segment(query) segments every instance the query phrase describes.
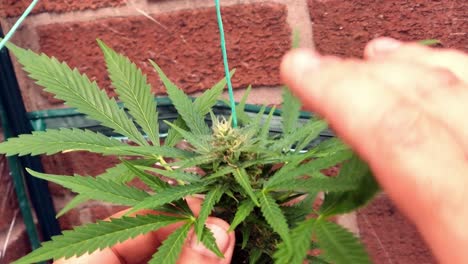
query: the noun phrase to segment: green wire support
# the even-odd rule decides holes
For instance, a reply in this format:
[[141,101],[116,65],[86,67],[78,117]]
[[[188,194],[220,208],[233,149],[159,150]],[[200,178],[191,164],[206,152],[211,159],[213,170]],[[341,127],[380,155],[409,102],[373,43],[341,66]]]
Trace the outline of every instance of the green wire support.
[[232,124],[235,129],[236,129],[238,121],[237,123],[236,105],[234,97],[229,68],[227,55],[225,38],[223,25],[221,13],[220,2],[219,0],[215,0],[216,9],[218,26],[219,26],[220,36],[220,42],[222,52],[225,74],[228,88],[230,103],[230,105],[232,113]]
[[5,36],[3,40],[0,41],[0,50],[1,50],[14,34],[19,27],[23,22],[39,1],[40,0],[33,0],[26,10],[16,22],[10,30]]
[[[32,213],[31,207],[29,203],[24,176],[21,172],[21,165],[19,160],[17,156],[11,156],[7,158],[8,164],[10,168],[10,171],[18,202],[19,207],[32,249],[36,249],[40,246],[40,242],[37,231],[35,227],[34,220]],[[0,118],[4,131],[4,135],[5,139],[11,138],[11,133],[7,125],[7,117],[4,111],[1,102],[0,105]]]

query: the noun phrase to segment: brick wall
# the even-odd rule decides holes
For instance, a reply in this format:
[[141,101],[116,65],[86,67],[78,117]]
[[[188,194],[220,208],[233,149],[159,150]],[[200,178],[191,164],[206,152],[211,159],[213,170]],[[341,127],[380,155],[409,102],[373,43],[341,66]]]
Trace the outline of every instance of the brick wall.
[[[407,40],[417,40],[436,37],[442,41],[442,46],[457,48],[468,51],[468,22],[466,18],[467,2],[463,0],[432,1],[428,0],[406,0],[386,1],[358,0],[349,1],[333,0],[222,0],[230,66],[238,69],[233,81],[236,97],[240,97],[248,84],[252,84],[254,88],[250,103],[278,104],[280,100],[278,68],[282,56],[290,45],[292,28],[298,28],[301,33],[301,47],[315,47],[321,52],[335,55],[359,57],[366,42],[375,37],[385,35]],[[105,74],[102,56],[94,40],[99,37],[119,52],[124,53],[137,63],[148,75],[155,94],[161,96],[164,92],[160,82],[147,63],[148,58],[155,60],[180,87],[194,95],[207,88],[223,76],[217,28],[212,0],[76,0],[72,1],[54,0],[42,0],[15,36],[14,42],[22,46],[47,53],[67,62],[87,74],[112,96],[113,91]],[[362,237],[376,263],[436,263],[414,228],[383,194],[367,208],[337,219]],[[43,158],[44,168],[50,173],[97,175],[113,164],[115,160],[85,153],[69,153]],[[105,217],[122,208],[96,203],[88,203],[72,211],[59,220],[64,229]],[[61,103],[45,93],[26,78],[24,73],[17,69],[17,74],[26,106],[29,111],[62,107]],[[4,30],[8,29],[25,8],[30,1],[20,0],[0,0],[0,18]],[[73,197],[71,193],[51,184],[50,187],[57,211]],[[3,246],[4,233],[16,210],[11,203],[0,217],[0,246]],[[10,259],[0,259],[0,263],[5,263],[24,253],[27,249],[16,244],[27,243],[19,227],[17,243],[9,243],[8,252],[17,249]],[[4,192],[10,185],[8,177],[2,176],[0,180],[0,191]]]

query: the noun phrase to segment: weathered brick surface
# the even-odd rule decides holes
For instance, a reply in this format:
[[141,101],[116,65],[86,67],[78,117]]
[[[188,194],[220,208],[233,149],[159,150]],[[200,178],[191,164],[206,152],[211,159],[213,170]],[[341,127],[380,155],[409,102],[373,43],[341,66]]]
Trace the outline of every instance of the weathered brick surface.
[[28,253],[32,249],[30,249],[28,237],[24,226],[21,218],[16,218],[16,224],[9,235],[9,239],[4,252],[2,252],[4,248],[4,244],[8,235],[8,230],[0,231],[0,246],[1,244],[0,253],[0,264],[6,264],[11,263],[16,260]]
[[[32,14],[40,13],[45,12],[63,12],[76,11],[90,9],[96,9],[104,7],[118,6],[126,3],[126,0],[84,0],[74,1],[66,0],[68,1],[60,0],[41,0],[32,11]],[[2,0],[0,3],[0,16],[12,17],[21,15],[31,2],[30,0]]]
[[420,263],[428,264],[436,262],[427,246],[413,225],[405,218],[384,194],[375,200],[367,207],[358,213],[358,223],[361,237],[368,249],[375,264],[399,263],[405,264]]
[[[187,92],[199,91],[210,87],[224,75],[223,71],[216,18],[213,8],[176,12],[154,16],[156,23],[143,16],[105,19],[89,22],[45,25],[37,28],[40,39],[41,51],[65,61],[85,73],[113,95],[107,75],[101,52],[94,39],[99,38],[118,51],[127,55],[147,73],[155,91],[159,93],[163,92],[161,84],[149,64],[148,59],[156,61],[173,81]],[[290,48],[290,30],[286,21],[287,9],[281,4],[250,4],[227,7],[223,9],[230,67],[238,69],[232,83],[236,87],[245,87],[250,84],[257,86],[272,86],[279,85],[279,66],[282,55]]]
[[308,0],[311,17],[313,21],[313,27],[314,41],[318,51],[328,54],[347,56],[361,57],[365,43],[378,36],[388,36],[407,41],[414,41],[433,38],[441,40],[443,47],[457,48],[468,51],[468,22],[467,18],[468,1],[464,0],[436,1],[423,0],[413,1],[404,0],[386,1],[368,1],[354,0],[350,1],[332,0],[325,1],[321,0]]
[[[62,230],[69,230],[74,228],[74,227],[89,223],[95,222],[98,220],[102,220],[111,216],[116,213],[126,209],[129,207],[122,206],[110,205],[110,204],[91,201],[77,207],[71,210],[64,215],[59,218],[59,223]],[[56,196],[55,202],[58,212],[71,198],[71,196],[66,198],[57,198]]]
[[[51,156],[43,156],[42,161],[45,172],[54,174],[67,175],[75,175],[73,174],[95,176],[105,172],[106,169],[112,167],[119,162],[114,156],[104,156],[97,154],[86,152],[69,152],[71,153],[58,154]],[[52,195],[57,196],[61,196],[72,193],[68,190],[54,183],[49,183],[49,188]]]
[[[2,194],[0,197],[0,231],[7,229],[13,218],[18,206],[17,202],[13,183],[10,175],[9,174],[9,170],[7,165],[7,161],[6,156],[0,155],[0,194]],[[2,140],[2,136],[0,133],[0,143]]]

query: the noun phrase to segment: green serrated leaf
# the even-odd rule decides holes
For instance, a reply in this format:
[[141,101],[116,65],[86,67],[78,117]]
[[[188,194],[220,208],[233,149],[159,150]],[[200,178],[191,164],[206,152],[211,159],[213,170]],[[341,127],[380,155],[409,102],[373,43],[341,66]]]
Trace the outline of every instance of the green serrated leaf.
[[69,258],[73,256],[79,256],[109,247],[126,240],[158,229],[173,223],[181,221],[183,219],[171,216],[157,215],[144,215],[146,216],[124,217],[117,219],[111,219],[111,221],[99,221],[95,224],[89,224],[84,226],[80,226],[71,231],[63,231],[63,235],[53,237],[51,241],[43,243],[41,248],[34,251],[28,255],[14,262],[16,264],[25,264],[34,263],[50,259]]
[[110,78],[117,94],[119,98],[124,104],[129,111],[130,115],[134,118],[136,123],[140,125],[143,130],[154,145],[160,145],[159,133],[158,114],[156,110],[156,103],[151,92],[151,86],[147,83],[147,79],[140,69],[126,57],[117,53],[100,40],[97,40],[104,54],[105,59]]
[[161,156],[165,157],[182,158],[186,158],[193,157],[194,153],[192,152],[175,148],[166,146],[131,146],[125,145],[127,146],[108,147],[103,150],[104,154],[124,156],[141,156],[151,158],[157,158]]
[[314,193],[322,191],[327,192],[341,192],[353,190],[356,188],[351,180],[324,176],[322,173],[317,173],[307,178],[297,179],[287,181],[283,181],[270,187],[269,186],[269,190],[284,191],[294,191],[299,192]]
[[242,188],[255,204],[258,206],[260,205],[252,187],[249,177],[249,176],[244,168],[237,168],[234,173],[234,177],[236,181]]
[[181,252],[185,241],[188,235],[188,233],[193,223],[186,223],[171,234],[167,238],[162,244],[152,258],[147,264],[176,264],[176,263]]
[[[169,128],[167,136],[164,142],[165,145],[167,146],[171,146],[171,147],[175,145],[183,139],[182,135],[179,132],[172,128]],[[184,130],[188,130],[189,129],[185,123],[181,116],[178,116],[176,120],[172,123],[173,125],[180,128]]]
[[294,96],[288,88],[284,87],[282,96],[283,100],[281,111],[283,136],[292,133],[296,128],[300,114],[301,104],[300,100]]
[[[240,101],[236,106],[236,110],[237,116],[240,122],[245,125],[251,123],[252,121],[251,117],[245,112],[245,108],[247,100],[248,97],[252,89],[252,87],[253,86],[249,85],[243,95]],[[227,105],[229,105],[229,102],[227,102]]]
[[310,158],[319,158],[328,156],[334,153],[350,149],[350,147],[343,143],[340,139],[336,138],[332,138],[321,142],[316,146],[313,149],[309,150],[310,156]]
[[143,166],[137,166],[138,169],[153,172],[172,179],[190,183],[199,182],[201,181],[201,176],[197,174],[182,171],[178,170],[168,170],[151,167]]
[[154,209],[165,204],[184,198],[186,196],[198,193],[201,193],[209,187],[202,184],[190,184],[184,185],[176,186],[169,188],[163,190],[153,195],[134,205],[133,209],[129,213],[138,211],[142,209]]
[[203,232],[206,220],[208,219],[208,217],[211,213],[215,205],[218,203],[222,196],[224,191],[222,187],[220,186],[216,186],[216,187],[208,192],[202,204],[201,209],[199,213],[199,215],[195,224],[195,233],[196,233],[199,240],[204,238],[203,237],[204,233]]
[[369,258],[363,246],[353,234],[344,228],[334,223],[323,220],[317,220],[314,229],[320,249],[325,257],[333,263],[340,264],[358,263],[362,264],[371,263]]
[[249,264],[256,264],[260,259],[263,254],[263,252],[259,249],[255,249],[255,248],[250,251],[249,262]]
[[196,148],[194,150],[200,153],[209,153],[210,151],[210,146],[207,140],[209,138],[207,137],[203,137],[199,135],[190,132],[182,129],[171,123],[167,122],[166,123],[166,124],[176,131],[185,139]]
[[182,159],[179,161],[172,162],[168,164],[169,166],[174,167],[172,166],[177,166],[181,168],[187,168],[201,165],[210,163],[219,159],[211,154],[196,156],[192,158],[188,158]]
[[25,71],[28,72],[30,77],[35,80],[37,84],[44,87],[46,91],[54,94],[56,98],[65,101],[66,105],[76,108],[80,112],[87,115],[91,118],[114,130],[118,133],[141,145],[149,145],[138,130],[133,122],[127,115],[124,110],[120,108],[114,99],[110,99],[104,90],[100,89],[95,82],[91,82],[85,75],[81,75],[77,69],[71,70],[67,64],[61,63],[56,58],[50,58],[43,54],[39,55],[29,50],[22,49],[10,43],[7,46],[11,52],[15,55]]
[[217,255],[218,257],[223,258],[225,257],[219,248],[216,242],[216,240],[211,230],[205,226],[203,228],[203,234],[201,240],[202,244],[207,248]]
[[245,200],[240,203],[240,204],[236,211],[234,218],[231,223],[230,226],[229,231],[234,231],[237,226],[241,223],[248,217],[255,207],[255,204],[251,201],[253,200]]
[[279,206],[276,202],[273,197],[263,191],[258,194],[260,203],[260,208],[264,217],[267,222],[272,228],[282,239],[288,248],[292,249],[292,243],[286,218],[285,217]]
[[308,124],[305,126],[307,131],[306,136],[298,136],[299,139],[295,148],[295,152],[299,152],[303,150],[315,139],[321,135],[319,134],[323,131],[328,127],[327,123],[323,120],[314,120],[310,125]]
[[206,175],[204,178],[205,180],[209,180],[221,177],[228,174],[232,174],[235,172],[236,168],[230,166],[226,166],[224,167],[220,167],[215,171],[211,174]]
[[288,134],[285,134],[283,138],[275,142],[275,149],[288,151],[296,142],[298,143],[296,147],[296,152],[298,152],[308,145],[311,141],[319,136],[321,132],[327,128],[326,122],[322,120],[310,119],[305,125],[296,128]]
[[350,181],[354,189],[342,192],[330,192],[325,194],[324,201],[320,209],[321,215],[328,216],[350,212],[355,210],[365,205],[377,194],[380,189],[378,184],[373,176],[371,171],[367,164],[360,159],[356,154],[350,160],[343,165],[337,178],[337,180]]
[[131,206],[137,204],[149,196],[147,193],[141,190],[121,184],[116,183],[99,178],[76,176],[55,175],[36,172],[27,168],[28,173],[38,178],[53,182],[78,193],[84,193],[90,199],[104,201],[116,204]]
[[241,230],[242,236],[242,240],[241,249],[245,249],[250,239],[251,232],[252,226],[250,225],[243,225],[243,226]]
[[273,115],[276,109],[275,107],[272,107],[265,121],[262,126],[261,130],[259,134],[259,138],[263,138],[267,139],[268,135],[269,135],[270,125]]
[[[227,83],[226,78],[223,78],[211,88],[203,92],[203,94],[194,99],[193,105],[194,109],[196,109],[199,113],[203,115],[208,113],[217,102],[221,95]],[[231,79],[234,74],[236,70],[231,70],[230,75]]]
[[293,249],[292,251],[288,248],[284,242],[280,243],[277,248],[277,250],[274,254],[275,262],[277,264],[302,264],[306,258],[307,254],[311,247],[312,241],[312,234],[316,220],[312,218],[304,221],[298,224],[295,228],[291,230],[291,236]]
[[[109,168],[103,173],[95,177],[121,184],[129,182],[135,178],[135,173],[131,170],[123,163],[119,163],[113,167]],[[149,166],[155,164],[157,161],[154,159],[138,159],[134,160],[130,160],[126,161],[134,165]]]
[[66,206],[65,206],[57,213],[56,218],[58,218],[62,216],[72,209],[83,203],[84,203],[91,199],[86,195],[82,194],[78,194],[80,195],[75,196],[72,200],[68,202]]
[[158,192],[163,190],[169,187],[169,184],[168,184],[160,179],[156,176],[148,174],[139,169],[143,166],[136,166],[129,162],[125,160],[123,160],[123,164],[135,175],[144,183],[150,188],[154,191]]
[[186,124],[194,134],[201,135],[209,134],[210,131],[204,119],[204,115],[194,107],[191,99],[181,90],[174,85],[167,77],[158,65],[154,61],[150,60],[150,62],[157,72],[160,78],[164,84],[166,88],[169,97],[177,110],[178,114],[183,118]]
[[325,169],[351,158],[353,154],[350,150],[344,150],[325,157],[316,159],[309,162],[296,167],[285,166],[273,175],[264,185],[266,189],[273,188],[278,185],[295,179],[300,176],[311,175],[315,172]]
[[107,153],[107,148],[112,147],[126,146],[127,145],[117,140],[112,139],[104,135],[87,130],[75,129],[67,129],[63,128],[58,130],[52,129],[45,131],[34,131],[30,134],[21,135],[15,138],[9,138],[6,142],[0,143],[0,153],[8,156],[15,155],[23,156],[24,155],[38,155],[42,154],[51,155],[59,152],[84,151],[99,153]]

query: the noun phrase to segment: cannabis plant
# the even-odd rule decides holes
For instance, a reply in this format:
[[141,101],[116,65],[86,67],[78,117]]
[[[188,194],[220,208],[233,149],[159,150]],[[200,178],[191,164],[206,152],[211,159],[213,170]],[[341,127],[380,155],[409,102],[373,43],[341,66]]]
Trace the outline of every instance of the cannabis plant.
[[[231,117],[214,116],[212,110],[227,83],[224,79],[193,100],[171,82],[155,62],[151,61],[178,113],[178,119],[166,123],[170,128],[165,139],[161,140],[156,103],[151,93],[151,88],[141,70],[127,58],[117,53],[99,40],[112,84],[122,105],[110,97],[86,76],[55,59],[9,44],[9,48],[32,79],[66,104],[127,138],[132,144],[88,130],[74,129],[51,129],[17,137],[0,144],[0,152],[9,155],[50,155],[61,152],[82,151],[117,156],[122,162],[96,177],[54,175],[28,170],[31,175],[60,185],[78,194],[58,215],[90,199],[131,207],[129,214],[122,217],[81,226],[55,237],[28,255],[14,262],[20,264],[77,256],[99,250],[177,222],[182,223],[181,227],[167,237],[148,263],[176,263],[189,230],[193,229],[199,241],[218,256],[222,255],[205,223],[210,214],[220,217],[230,223],[230,230],[236,234],[237,241],[233,263],[368,263],[369,259],[363,247],[352,233],[330,220],[331,216],[352,211],[366,203],[377,192],[378,187],[366,165],[344,144],[335,138],[318,142],[319,134],[328,127],[324,120],[312,118],[302,125],[299,121],[301,106],[299,100],[284,88],[281,115],[282,135],[270,135],[269,126],[277,110],[264,108],[256,115],[249,115],[245,109],[246,95],[235,108],[239,121],[239,127],[232,127]],[[196,194],[205,195],[199,215],[195,217],[184,198]],[[128,215],[144,208],[167,213],[160,215],[139,215],[132,217]],[[341,166],[339,174],[334,177],[324,175],[323,170],[337,164]],[[151,191],[144,191],[128,184],[134,178],[141,180]],[[323,202],[318,205],[315,198],[323,193]]]

